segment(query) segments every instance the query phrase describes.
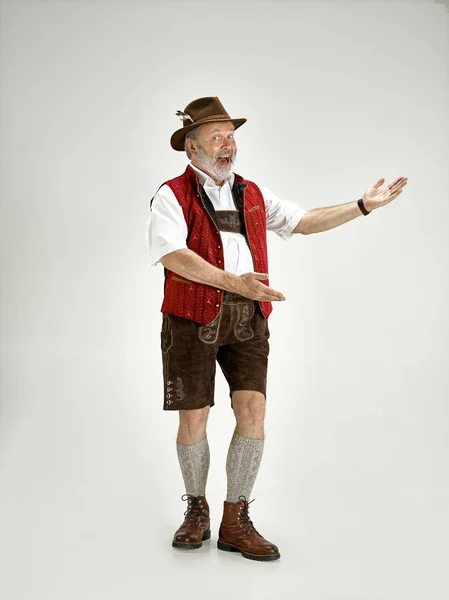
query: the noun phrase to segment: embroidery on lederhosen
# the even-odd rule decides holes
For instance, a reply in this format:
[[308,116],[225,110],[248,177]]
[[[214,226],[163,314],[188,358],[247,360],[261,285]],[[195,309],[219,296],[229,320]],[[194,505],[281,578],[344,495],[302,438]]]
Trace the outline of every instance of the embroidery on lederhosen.
[[236,233],[244,234],[244,223],[242,213],[236,210],[217,210],[215,211],[220,231]]
[[168,313],[163,313],[163,321],[161,331],[161,349],[163,353],[167,352],[171,347],[173,343],[173,334],[171,322]]
[[219,331],[220,322],[221,322],[222,311],[220,311],[216,318],[209,324],[205,325],[201,325],[198,329],[198,336],[200,340],[204,343],[208,344],[212,344],[216,342],[218,337]]
[[185,395],[184,388],[182,380],[180,376],[177,376],[176,379],[175,396],[175,400],[177,401],[181,401],[184,399]]
[[254,336],[254,332],[251,326],[251,320],[254,314],[255,307],[254,303],[250,304],[246,303],[245,304],[237,305],[236,306],[240,311],[239,319],[234,327],[234,333],[236,338],[240,341],[245,341],[250,339]]

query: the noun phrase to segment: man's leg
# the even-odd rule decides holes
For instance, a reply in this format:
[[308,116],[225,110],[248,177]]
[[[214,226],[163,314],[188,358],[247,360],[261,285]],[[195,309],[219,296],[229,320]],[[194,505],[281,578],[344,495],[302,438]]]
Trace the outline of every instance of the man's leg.
[[244,496],[248,502],[257,476],[262,458],[264,446],[264,433],[265,397],[261,392],[253,391],[234,391],[232,395],[232,403],[236,421],[236,428],[232,438],[227,457],[226,469],[227,473],[227,502],[238,502],[240,496]]
[[224,504],[223,516],[219,531],[218,548],[222,550],[233,552],[240,552],[246,558],[262,561],[271,561],[281,557],[277,546],[264,538],[255,528],[249,516],[249,499],[257,476],[263,453],[264,437],[265,396],[261,392],[253,391],[235,391],[232,395],[232,403],[237,425],[232,438],[228,453],[226,466],[227,476],[227,498]]
[[179,426],[177,440],[177,452],[179,461],[186,490],[186,494],[194,496],[205,496],[205,492],[209,468],[210,458],[209,447],[206,432],[207,421],[210,409],[210,405],[201,409],[179,410]]
[[172,545],[179,548],[192,549],[201,547],[203,541],[210,538],[210,529],[209,506],[206,499],[205,494],[210,459],[209,448],[206,433],[207,420],[210,406],[198,409],[179,410],[179,425],[177,441],[177,452],[187,495],[182,497],[188,504],[183,523],[174,534]]
[[214,402],[215,359],[216,351],[214,344],[205,344],[200,337],[201,327],[197,322],[163,312],[163,323],[161,335],[164,379],[164,410],[179,411],[179,426],[176,447],[186,492],[181,498],[187,501],[187,509],[184,513],[183,523],[175,532],[172,542],[173,546],[183,548],[199,548],[204,540],[210,537],[209,507],[205,495],[205,491],[209,467],[209,448],[206,433],[206,428],[209,411]]

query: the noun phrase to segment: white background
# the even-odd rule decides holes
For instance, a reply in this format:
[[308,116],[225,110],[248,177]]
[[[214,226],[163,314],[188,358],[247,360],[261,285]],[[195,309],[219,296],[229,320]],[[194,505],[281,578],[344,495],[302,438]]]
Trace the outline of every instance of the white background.
[[[153,1],[3,1],[1,16],[1,239],[2,249],[0,459],[0,597],[5,600],[108,600],[161,598],[354,599],[446,599],[448,595],[448,361],[449,9],[440,2],[158,2]],[[175,450],[178,413],[163,412],[160,334],[163,269],[149,267],[144,240],[149,200],[162,182],[183,172],[187,157],[170,149],[169,137],[181,124],[175,113],[195,98],[216,94],[232,116],[249,118],[236,135],[238,150],[237,172],[307,209],[353,201],[382,176],[388,184],[401,175],[410,179],[403,193],[390,205],[329,232],[284,241],[269,235],[271,285],[284,293],[288,301],[276,305],[272,316],[265,454],[253,494],[252,517],[260,532],[280,547],[282,560],[266,565],[216,550],[216,540],[225,492],[225,459],[234,424],[224,377],[218,373],[208,432],[211,454],[208,496],[212,512],[212,539],[198,551],[183,553],[171,548],[172,535],[182,520],[184,490]]]

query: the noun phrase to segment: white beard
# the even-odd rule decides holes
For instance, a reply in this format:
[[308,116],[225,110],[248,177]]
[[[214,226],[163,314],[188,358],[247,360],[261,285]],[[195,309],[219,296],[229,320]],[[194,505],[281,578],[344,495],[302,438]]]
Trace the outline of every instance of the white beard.
[[208,173],[216,180],[223,180],[230,176],[231,173],[236,160],[237,150],[235,147],[234,155],[230,157],[229,165],[225,166],[222,166],[217,163],[215,157],[209,155],[197,141],[197,158],[200,168]]

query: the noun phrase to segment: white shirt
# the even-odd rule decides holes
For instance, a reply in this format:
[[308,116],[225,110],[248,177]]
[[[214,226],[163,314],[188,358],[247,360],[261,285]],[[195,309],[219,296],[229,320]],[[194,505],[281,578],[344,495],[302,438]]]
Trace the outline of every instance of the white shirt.
[[[154,197],[146,227],[146,241],[151,266],[157,265],[163,256],[176,250],[187,248],[186,240],[188,233],[187,226],[182,209],[169,185],[164,184],[158,191]],[[285,240],[290,238],[293,230],[307,211],[299,207],[293,202],[279,199],[267,188],[258,186],[262,193],[265,202],[267,230],[274,231]],[[238,275],[255,270],[250,250],[244,236],[238,233],[220,231],[224,255],[224,269],[228,272]],[[216,210],[236,210],[231,190],[234,182],[234,172],[227,178],[221,187],[215,184],[212,178],[192,164],[189,165],[199,174],[201,184]]]

